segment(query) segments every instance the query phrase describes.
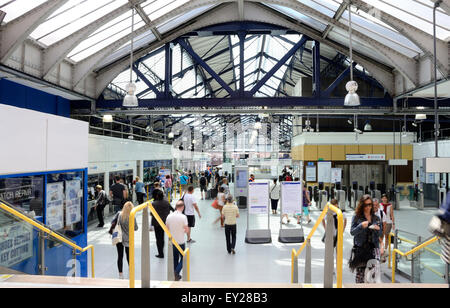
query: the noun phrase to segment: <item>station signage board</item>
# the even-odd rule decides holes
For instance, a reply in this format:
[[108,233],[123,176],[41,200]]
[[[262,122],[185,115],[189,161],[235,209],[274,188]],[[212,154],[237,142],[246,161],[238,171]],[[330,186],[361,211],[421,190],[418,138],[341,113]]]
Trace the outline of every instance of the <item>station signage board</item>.
[[384,154],[347,154],[346,156],[346,160],[349,161],[385,161],[386,159],[386,155]]

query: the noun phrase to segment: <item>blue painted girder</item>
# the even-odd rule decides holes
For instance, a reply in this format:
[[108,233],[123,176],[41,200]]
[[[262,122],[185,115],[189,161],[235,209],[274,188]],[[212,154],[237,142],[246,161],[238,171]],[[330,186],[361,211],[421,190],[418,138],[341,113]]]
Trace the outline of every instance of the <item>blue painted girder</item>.
[[[205,107],[209,108],[265,106],[270,107],[292,107],[296,106],[313,107],[343,107],[345,99],[341,98],[302,97],[269,97],[261,98],[247,97],[243,98],[237,97],[231,97],[229,98],[204,98],[182,99],[143,99],[139,100],[139,108],[160,108],[183,107]],[[393,100],[387,96],[383,98],[361,98],[361,105],[368,108],[379,107],[387,107],[389,108],[393,106]],[[122,100],[99,100],[96,105],[97,109],[109,109],[122,108]],[[72,105],[72,108],[77,108],[76,106]]]

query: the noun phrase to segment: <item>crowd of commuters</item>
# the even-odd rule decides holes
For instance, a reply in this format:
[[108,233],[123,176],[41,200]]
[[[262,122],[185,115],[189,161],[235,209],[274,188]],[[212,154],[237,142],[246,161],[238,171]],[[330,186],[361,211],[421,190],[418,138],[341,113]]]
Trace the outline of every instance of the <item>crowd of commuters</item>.
[[[387,195],[382,195],[381,200],[375,199],[368,195],[364,195],[359,201],[352,218],[350,233],[353,238],[353,245],[348,264],[351,271],[356,272],[355,279],[356,283],[364,283],[366,278],[368,260],[376,260],[380,262],[386,262],[387,253],[389,242],[389,235],[395,228],[394,208]],[[155,182],[152,192],[153,206],[161,219],[166,225],[179,247],[184,250],[187,243],[192,244],[196,242],[192,237],[192,230],[196,224],[196,215],[201,219],[200,207],[194,193],[193,176],[186,172],[179,174],[178,180],[182,187],[182,195],[173,209],[167,199],[172,192],[173,181],[171,175],[166,175],[163,186],[160,182]],[[202,200],[214,198],[219,217],[214,223],[220,222],[220,226],[224,228],[226,249],[229,254],[236,254],[237,222],[239,215],[239,210],[231,194],[228,182],[230,176],[218,170],[199,172],[198,183]],[[98,227],[104,227],[103,209],[110,203],[116,213],[111,225],[110,234],[118,224],[122,234],[121,242],[116,245],[117,251],[117,265],[120,278],[123,278],[123,262],[124,252],[129,263],[129,216],[134,206],[130,199],[129,191],[120,178],[116,177],[108,195],[99,184],[96,188],[97,196],[94,208],[97,212],[99,223]],[[285,170],[281,176],[270,183],[270,198],[272,214],[277,214],[282,181],[299,181],[299,177],[294,179],[291,172]],[[158,253],[156,258],[164,258],[164,230],[154,216],[151,222],[155,235]],[[311,199],[303,181],[303,208],[301,213],[295,213],[299,225],[304,217],[307,223],[311,222],[310,213]],[[183,256],[175,245],[173,247],[175,280],[180,280],[183,261]],[[144,184],[138,176],[135,181],[135,191],[138,204],[144,203],[146,193]],[[448,229],[450,194],[446,205],[440,218]],[[333,244],[337,246],[337,214],[333,214],[335,229]],[[288,214],[283,214],[282,224],[290,221]],[[329,204],[339,207],[338,200],[332,199]],[[448,259],[448,235],[444,254]],[[256,181],[255,176],[250,174],[249,182]],[[347,222],[344,212],[344,231]],[[322,227],[326,228],[326,223],[324,219]],[[135,231],[139,226],[135,220]]]

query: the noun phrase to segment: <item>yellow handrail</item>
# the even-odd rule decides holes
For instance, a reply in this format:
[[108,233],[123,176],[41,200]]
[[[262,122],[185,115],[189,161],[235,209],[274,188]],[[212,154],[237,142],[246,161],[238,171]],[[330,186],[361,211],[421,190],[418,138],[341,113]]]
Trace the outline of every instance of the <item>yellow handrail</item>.
[[76,250],[78,250],[81,254],[91,249],[91,256],[92,260],[91,262],[92,278],[95,278],[94,251],[94,246],[90,245],[84,248],[80,247],[74,243],[51,230],[41,225],[25,215],[1,202],[0,203],[0,208],[5,211],[31,225],[45,233],[53,237],[71,247]]
[[439,240],[439,237],[436,236],[429,240],[416,247],[409,251],[405,253],[402,252],[398,249],[394,249],[393,251],[392,264],[391,263],[392,269],[392,283],[395,283],[395,258],[397,253],[402,256],[405,257],[409,255],[413,254],[419,250],[424,248],[435,242]]
[[157,221],[167,235],[169,239],[178,250],[183,257],[186,257],[187,263],[187,274],[186,281],[190,281],[190,250],[188,247],[184,252],[179,245],[174,239],[167,227],[158,214],[152,205],[151,201],[149,201],[137,207],[136,207],[131,211],[129,219],[129,256],[130,262],[129,266],[130,288],[135,288],[135,255],[134,250],[135,247],[134,238],[135,218],[137,213],[143,210],[148,207],[153,216]]
[[291,282],[294,283],[294,258],[298,258],[301,253],[311,239],[317,229],[325,217],[329,209],[337,214],[338,224],[337,252],[337,265],[336,263],[337,271],[337,288],[342,288],[343,261],[343,234],[344,228],[342,211],[338,208],[328,203],[319,217],[316,222],[310,233],[305,241],[298,251],[292,250],[291,259],[292,257],[291,268]]

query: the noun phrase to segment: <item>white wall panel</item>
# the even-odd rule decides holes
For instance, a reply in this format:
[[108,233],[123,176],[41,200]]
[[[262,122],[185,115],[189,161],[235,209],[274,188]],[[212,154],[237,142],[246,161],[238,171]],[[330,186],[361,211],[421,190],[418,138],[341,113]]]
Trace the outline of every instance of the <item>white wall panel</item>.
[[0,174],[12,174],[88,168],[88,148],[87,144],[88,132],[88,123],[29,110],[4,105],[0,105],[0,137],[4,146],[0,152]]
[[46,138],[47,122],[45,118],[39,116],[34,112],[25,112],[21,109],[0,104],[0,138],[2,145],[0,152],[0,174],[21,173],[38,171],[46,169]]
[[87,168],[88,166],[88,122],[76,121],[61,117],[49,117],[48,122],[47,169],[52,170],[76,169]]

